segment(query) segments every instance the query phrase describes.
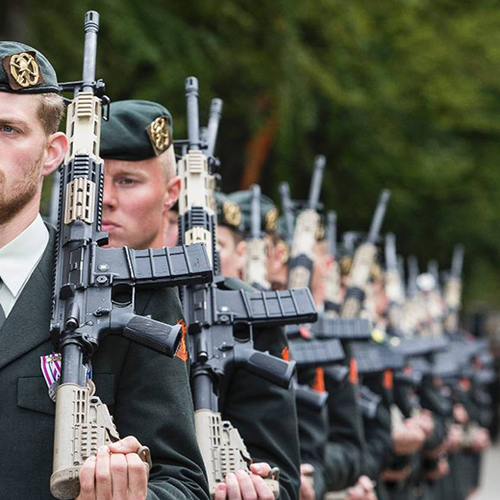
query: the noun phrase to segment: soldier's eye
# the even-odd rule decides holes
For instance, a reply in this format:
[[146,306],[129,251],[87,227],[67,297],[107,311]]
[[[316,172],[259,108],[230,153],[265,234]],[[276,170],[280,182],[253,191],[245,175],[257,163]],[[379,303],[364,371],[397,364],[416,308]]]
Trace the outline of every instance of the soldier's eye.
[[127,178],[122,178],[121,180],[120,178],[119,184],[129,186],[133,185],[136,183],[135,179]]
[[8,134],[12,134],[16,132],[16,129],[9,125],[4,125],[0,128],[2,128],[2,131]]

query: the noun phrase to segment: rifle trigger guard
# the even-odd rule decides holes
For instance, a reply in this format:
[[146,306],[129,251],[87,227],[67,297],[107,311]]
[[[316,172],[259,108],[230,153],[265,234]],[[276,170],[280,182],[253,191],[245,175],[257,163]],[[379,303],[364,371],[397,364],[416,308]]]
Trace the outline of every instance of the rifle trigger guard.
[[140,446],[136,451],[136,452],[143,461],[145,466],[147,467],[148,476],[151,469],[153,465],[152,462],[150,450],[147,446]]

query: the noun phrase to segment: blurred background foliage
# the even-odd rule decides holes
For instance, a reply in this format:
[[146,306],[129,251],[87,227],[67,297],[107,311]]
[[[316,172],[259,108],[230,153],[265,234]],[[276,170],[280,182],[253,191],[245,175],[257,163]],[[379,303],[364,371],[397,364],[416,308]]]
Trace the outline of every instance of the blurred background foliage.
[[442,269],[449,268],[454,243],[463,242],[466,248],[465,278],[466,306],[470,309],[500,306],[500,58],[500,6],[498,1],[416,0],[316,0],[310,3],[297,0],[188,0],[169,2],[162,0],[102,0],[70,2],[63,0],[18,0],[4,5],[0,26],[0,39],[13,38],[34,45],[49,57],[62,81],[79,79],[81,72],[84,11],[95,9],[101,13],[97,74],[105,80],[111,99],[139,98],[155,100],[167,105],[174,117],[174,133],[177,138],[185,137],[184,79],[190,75],[199,77],[201,108],[206,119],[210,98],[221,97],[225,104],[217,151],[222,161],[222,190],[231,191],[256,182],[278,202],[277,187],[281,180],[289,180],[294,198],[306,198],[315,154],[328,156],[322,201],[338,212],[340,230],[366,230],[380,190],[389,187],[393,195],[384,228],[396,233],[401,254],[416,253],[423,270],[430,258],[437,258]]

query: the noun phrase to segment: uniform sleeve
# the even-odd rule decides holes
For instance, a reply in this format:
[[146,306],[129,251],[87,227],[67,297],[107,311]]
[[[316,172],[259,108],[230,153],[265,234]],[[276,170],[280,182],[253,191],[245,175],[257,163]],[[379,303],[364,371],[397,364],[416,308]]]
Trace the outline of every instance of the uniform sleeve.
[[326,409],[320,410],[298,399],[297,404],[300,446],[301,463],[307,463],[314,466],[314,486],[317,500],[323,498],[325,491],[325,475],[324,468],[326,439],[328,432],[327,414]]
[[[132,435],[137,437],[140,442],[151,449],[153,464],[148,485],[147,500],[177,500],[186,499],[209,500],[208,488],[204,474],[203,461],[197,445],[194,428],[193,409],[186,363],[174,356],[173,360],[131,342],[120,376],[115,398],[114,417],[118,430],[122,436]],[[181,317],[180,304],[176,293],[172,290],[163,290],[153,293],[148,303],[147,298],[140,300],[136,310],[142,314],[151,314],[153,318],[172,324],[176,323]]]
[[[295,392],[291,389],[281,388],[244,369],[239,368],[225,378],[221,390],[221,410],[223,418],[229,420],[239,431],[254,462],[268,462],[271,466],[280,468],[280,498],[284,500],[297,500],[300,484],[300,463],[297,416],[295,402]],[[261,351],[267,351],[279,357],[286,344],[283,329],[278,327],[270,328],[256,328],[254,339],[255,348]]]
[[363,433],[361,415],[356,400],[355,386],[347,380],[341,383],[336,382],[327,369],[325,369],[325,384],[329,395],[328,400],[328,415],[329,435],[325,453],[325,471],[328,483],[328,489],[338,491],[346,488],[354,484],[360,476],[363,444]]
[[377,480],[380,474],[389,465],[392,455],[393,443],[391,435],[391,417],[389,409],[383,404],[378,404],[376,417],[372,419],[364,418],[365,437],[366,441],[363,465],[363,473],[372,479]]

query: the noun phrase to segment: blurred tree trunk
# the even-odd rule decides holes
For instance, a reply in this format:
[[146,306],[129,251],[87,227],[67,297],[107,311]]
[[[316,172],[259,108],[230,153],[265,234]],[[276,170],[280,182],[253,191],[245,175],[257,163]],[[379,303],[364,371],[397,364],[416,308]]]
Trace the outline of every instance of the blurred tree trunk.
[[270,154],[274,145],[279,122],[276,110],[256,132],[249,141],[246,148],[246,155],[247,159],[244,168],[240,184],[240,189],[244,190],[248,188],[253,184],[258,182],[264,165]]

